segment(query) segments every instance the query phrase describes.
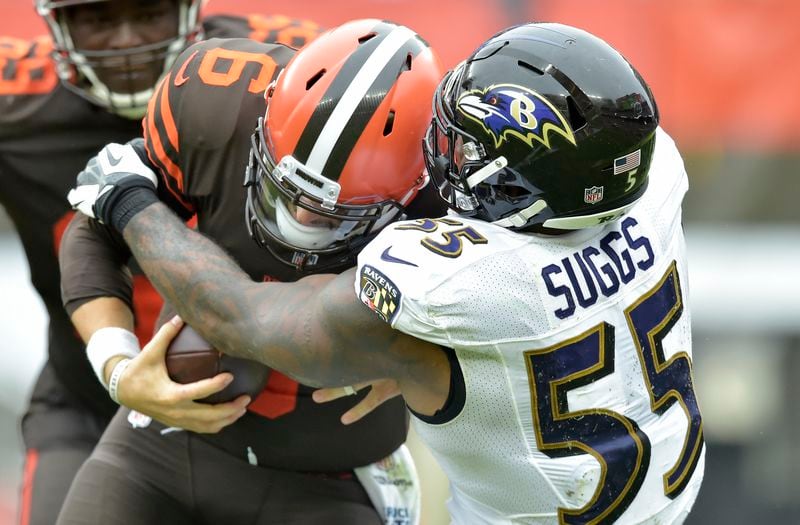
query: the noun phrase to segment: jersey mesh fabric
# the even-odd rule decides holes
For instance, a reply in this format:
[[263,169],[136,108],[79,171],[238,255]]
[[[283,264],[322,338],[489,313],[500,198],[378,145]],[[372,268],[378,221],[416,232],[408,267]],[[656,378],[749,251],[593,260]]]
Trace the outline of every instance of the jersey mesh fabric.
[[[416,430],[433,452],[451,482],[453,498],[450,505],[453,516],[470,516],[466,523],[557,523],[557,508],[580,509],[592,500],[602,477],[600,462],[587,452],[551,458],[543,452],[535,431],[532,386],[537,379],[528,373],[526,352],[557,350],[604,324],[615,331],[610,372],[592,381],[567,390],[568,411],[605,409],[632,419],[650,438],[652,455],[640,489],[620,518],[628,524],[669,517],[690,507],[702,477],[703,461],[700,455],[691,483],[675,501],[664,495],[662,476],[679,457],[688,422],[678,402],[660,415],[651,411],[648,390],[632,335],[628,332],[625,310],[659,283],[675,262],[683,284],[686,280],[683,241],[680,225],[680,204],[686,188],[686,176],[673,142],[660,130],[652,180],[643,201],[630,212],[625,233],[621,220],[596,229],[574,232],[559,238],[518,234],[478,221],[453,216],[433,229],[432,223],[398,224],[384,232],[359,256],[359,266],[371,265],[399,289],[402,305],[393,320],[393,327],[417,337],[455,348],[464,374],[467,400],[461,413],[449,422],[435,426],[414,420]],[[555,312],[566,305],[563,297],[549,294],[542,275],[546,265],[562,264],[616,231],[619,235],[616,250],[628,245],[634,265],[641,265],[628,284],[584,307],[577,304],[573,314],[560,318]],[[667,357],[678,350],[692,352],[687,308],[665,342]],[[394,263],[380,256],[389,248],[417,267]],[[485,242],[470,242],[455,233],[471,227]],[[603,254],[595,256],[597,266],[610,260]],[[647,238],[652,254],[635,240]],[[440,252],[428,248],[438,244]],[[625,241],[623,232],[634,240]],[[563,271],[558,277],[567,282]]]

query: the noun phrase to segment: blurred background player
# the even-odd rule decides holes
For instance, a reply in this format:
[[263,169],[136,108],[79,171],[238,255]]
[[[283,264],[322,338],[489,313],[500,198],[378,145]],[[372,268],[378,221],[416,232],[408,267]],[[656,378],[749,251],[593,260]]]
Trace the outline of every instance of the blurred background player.
[[[128,140],[141,134],[141,120],[156,83],[183,48],[199,39],[217,36],[260,36],[272,40],[287,23],[297,28],[288,44],[298,46],[317,32],[313,23],[282,19],[282,26],[267,30],[272,19],[265,17],[244,18],[217,16],[200,21],[201,0],[119,0],[114,2],[98,0],[35,1],[35,7],[50,28],[51,36],[25,41],[9,38],[0,38],[0,106],[0,201],[17,228],[29,262],[32,282],[42,299],[49,315],[48,358],[35,387],[21,427],[27,453],[20,511],[22,524],[53,524],[73,475],[89,453],[116,409],[89,366],[82,344],[61,304],[56,254],[62,233],[73,213],[62,201],[77,171],[108,140]],[[133,264],[134,274],[119,274],[121,280],[134,283],[134,294],[129,288],[116,288],[116,298],[100,307],[106,317],[114,314],[113,302],[119,300],[136,311],[135,331],[144,342],[150,337],[161,300]],[[115,320],[128,331],[134,331],[134,319],[129,314]]]
[[[296,54],[288,47],[238,39],[207,41],[191,47],[180,56],[151,101],[144,123],[142,158],[158,175],[159,197],[185,219],[196,214],[198,230],[226,247],[256,281],[291,281],[312,273],[341,271],[354,265],[357,252],[392,220],[442,214],[443,208],[425,175],[420,145],[431,117],[429,101],[443,71],[430,47],[409,28],[377,20],[360,20],[329,30]],[[387,402],[359,423],[344,427],[338,418],[357,401],[354,397],[324,406],[312,402],[311,389],[273,371],[263,393],[252,401],[246,397],[213,406],[193,402],[224,386],[225,373],[194,385],[177,385],[167,378],[162,353],[145,351],[130,361],[119,379],[118,400],[135,411],[121,410],[74,482],[59,520],[64,523],[92,523],[117,515],[124,523],[183,522],[290,523],[378,523],[395,515],[414,523],[416,490],[412,464],[402,446],[408,430],[408,417],[401,399]],[[322,216],[307,213],[302,199],[284,203],[275,216],[283,241],[267,254],[253,242],[244,219],[246,196],[243,179],[254,176],[263,139],[284,152],[307,160],[302,184],[323,189],[331,202],[344,198],[348,204]],[[62,240],[61,261],[65,302],[115,292],[106,285],[120,272],[113,263],[127,259],[124,244],[82,216],[76,217]],[[97,366],[105,384],[125,360],[115,344]],[[404,492],[412,503],[374,503],[375,489]],[[367,488],[362,467],[374,463],[378,480]],[[85,325],[77,309],[72,317],[79,327]],[[169,426],[190,430],[184,433],[168,430]],[[385,478],[399,479],[397,484],[385,484]],[[236,422],[220,430],[219,422]],[[112,496],[98,499],[100,489]],[[116,162],[103,156],[99,162]]]
[[[680,208],[688,183],[682,160],[671,138],[658,127],[659,115],[652,93],[636,70],[608,44],[585,31],[559,24],[526,24],[497,34],[443,79],[434,98],[434,118],[425,142],[426,164],[453,215],[388,225],[358,256],[358,270],[286,283],[253,283],[222,250],[190,231],[155,199],[154,176],[141,166],[128,174],[102,161],[91,163],[79,178],[80,207],[120,230],[147,272],[182,315],[224,352],[259,360],[311,383],[334,386],[384,377],[395,378],[414,417],[415,427],[451,480],[450,512],[454,523],[683,523],[693,505],[703,477],[705,448],[702,425],[691,373],[691,329],[685,282],[687,269]],[[325,217],[345,206],[326,191],[329,179],[308,186],[308,160],[274,148],[266,134],[254,149],[258,168],[248,205],[257,239],[270,247],[281,203],[299,203]],[[133,148],[111,144],[101,154],[137,160]]]

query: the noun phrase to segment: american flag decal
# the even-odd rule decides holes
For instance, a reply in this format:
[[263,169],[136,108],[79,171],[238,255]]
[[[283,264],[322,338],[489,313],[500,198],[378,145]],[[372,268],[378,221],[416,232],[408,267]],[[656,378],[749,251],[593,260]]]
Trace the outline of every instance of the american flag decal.
[[614,167],[613,171],[614,175],[630,171],[638,167],[641,162],[641,148],[632,153],[618,158],[614,160]]

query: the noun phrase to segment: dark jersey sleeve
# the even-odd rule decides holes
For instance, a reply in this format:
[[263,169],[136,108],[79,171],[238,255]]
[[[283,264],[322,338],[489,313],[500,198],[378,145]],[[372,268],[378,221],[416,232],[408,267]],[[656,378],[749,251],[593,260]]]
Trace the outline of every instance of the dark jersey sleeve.
[[150,103],[143,124],[146,152],[159,177],[159,189],[162,199],[176,204],[173,208],[186,217],[203,210],[202,201],[214,198],[227,155],[246,160],[247,152],[238,151],[242,134],[252,134],[258,115],[264,115],[264,91],[295,52],[292,48],[278,44],[267,44],[245,39],[212,39],[191,46],[180,55],[172,69],[160,83]]

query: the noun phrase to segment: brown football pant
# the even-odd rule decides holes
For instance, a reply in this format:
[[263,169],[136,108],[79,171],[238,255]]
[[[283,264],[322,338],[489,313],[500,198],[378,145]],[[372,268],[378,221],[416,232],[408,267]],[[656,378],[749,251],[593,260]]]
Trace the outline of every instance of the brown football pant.
[[354,476],[344,478],[284,471],[250,465],[244,457],[236,457],[211,445],[191,432],[179,431],[162,434],[164,426],[154,421],[147,428],[133,428],[127,419],[130,411],[123,408],[116,415],[89,459],[80,470],[69,492],[57,524],[147,525],[216,524],[381,525],[382,521],[361,485]]

